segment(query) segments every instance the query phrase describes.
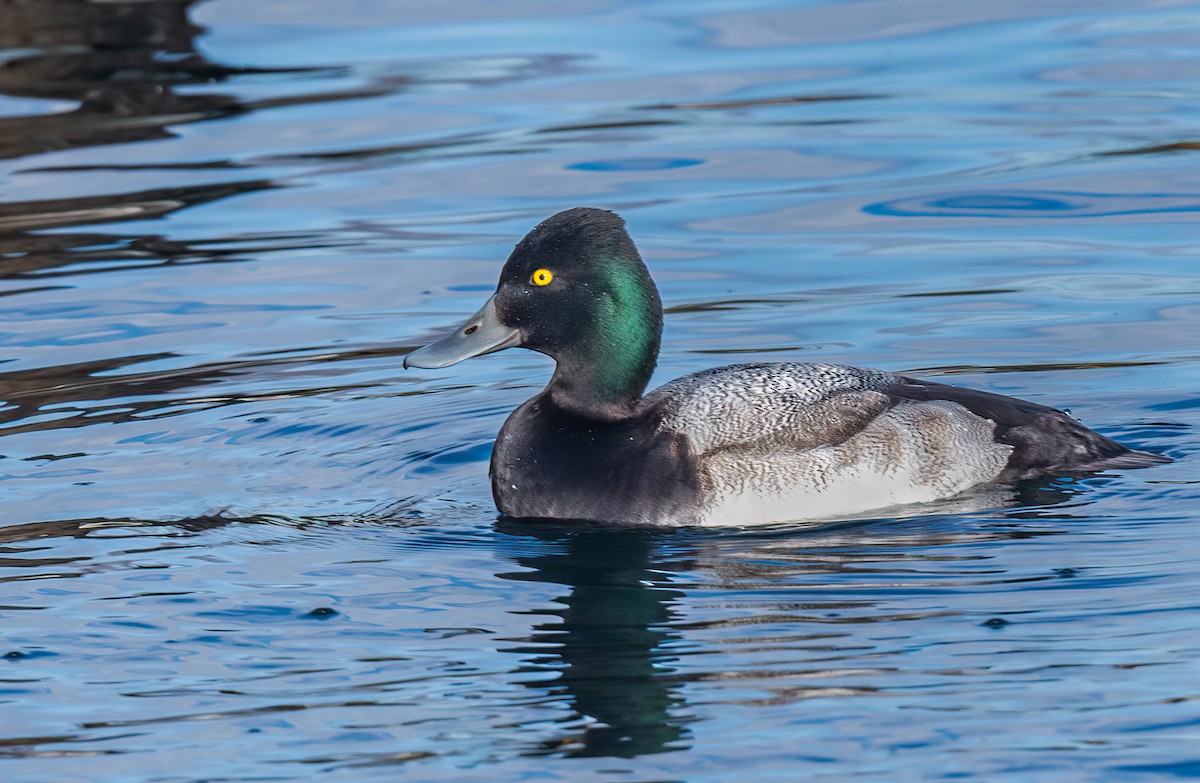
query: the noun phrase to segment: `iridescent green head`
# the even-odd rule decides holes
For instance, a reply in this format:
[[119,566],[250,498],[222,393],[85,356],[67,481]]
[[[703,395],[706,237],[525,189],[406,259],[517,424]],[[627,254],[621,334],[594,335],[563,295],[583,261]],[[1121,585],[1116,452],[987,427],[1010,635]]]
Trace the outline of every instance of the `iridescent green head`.
[[470,356],[518,345],[549,355],[559,363],[549,391],[561,405],[603,416],[635,403],[645,389],[657,359],[662,327],[662,309],[658,292],[619,215],[595,208],[575,208],[558,213],[540,224],[519,242],[503,268],[496,293],[484,308],[455,333],[408,356],[406,366],[445,366]]

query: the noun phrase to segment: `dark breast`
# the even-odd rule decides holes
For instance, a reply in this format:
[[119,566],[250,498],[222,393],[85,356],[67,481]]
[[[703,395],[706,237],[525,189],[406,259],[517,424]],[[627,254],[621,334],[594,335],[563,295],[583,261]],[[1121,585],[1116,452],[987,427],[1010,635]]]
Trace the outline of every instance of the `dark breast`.
[[585,418],[560,408],[544,393],[526,402],[508,418],[497,439],[490,468],[494,498],[501,513],[509,517],[594,520],[618,524],[686,524],[696,515],[700,490],[697,469],[684,443],[676,436],[659,432],[660,414],[650,409],[633,418],[613,422]]

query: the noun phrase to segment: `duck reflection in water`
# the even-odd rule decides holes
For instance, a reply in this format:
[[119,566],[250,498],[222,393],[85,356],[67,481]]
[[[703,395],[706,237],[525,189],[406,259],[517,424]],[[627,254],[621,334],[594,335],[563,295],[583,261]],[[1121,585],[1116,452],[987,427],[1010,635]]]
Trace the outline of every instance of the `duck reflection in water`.
[[[502,651],[522,656],[526,663],[516,671],[525,686],[545,693],[572,712],[559,736],[526,749],[526,754],[629,758],[690,748],[689,723],[694,720],[686,701],[685,686],[707,675],[677,672],[678,651],[686,646],[683,629],[692,626],[682,614],[685,592],[662,586],[668,575],[699,570],[731,590],[768,584],[777,599],[792,603],[796,593],[786,586],[792,578],[805,584],[845,570],[863,569],[863,559],[875,566],[894,557],[910,570],[926,556],[934,567],[958,560],[941,548],[974,542],[1015,540],[1058,534],[1057,523],[1072,516],[1063,505],[1080,491],[1071,483],[1029,481],[1013,487],[1004,504],[1013,507],[985,523],[963,526],[957,516],[969,499],[929,506],[930,516],[905,519],[900,526],[869,520],[802,527],[787,525],[750,532],[698,533],[698,538],[650,528],[625,528],[500,518],[495,530],[510,539],[503,551],[524,570],[497,574],[500,578],[562,585],[567,591],[555,601],[562,606],[532,611],[547,620],[535,623],[526,641]],[[830,609],[874,614],[875,598],[862,599],[849,584],[845,595],[820,594]],[[777,700],[801,699],[813,686],[792,689],[770,688]],[[767,600],[760,612],[793,616]],[[977,508],[994,508],[997,497],[976,497]]]
[[524,684],[561,698],[573,712],[572,728],[556,740],[541,743],[527,751],[531,755],[609,756],[625,758],[685,749],[690,745],[686,724],[690,721],[671,665],[677,658],[667,648],[681,637],[668,626],[678,619],[672,604],[684,594],[658,586],[662,574],[652,569],[652,557],[663,533],[647,530],[591,529],[507,520],[498,523],[499,533],[523,537],[532,545],[514,556],[515,562],[531,570],[500,574],[505,579],[550,582],[568,588],[559,600],[563,607],[537,611],[553,619],[535,625],[526,644],[505,650],[527,657],[526,671],[545,674]]

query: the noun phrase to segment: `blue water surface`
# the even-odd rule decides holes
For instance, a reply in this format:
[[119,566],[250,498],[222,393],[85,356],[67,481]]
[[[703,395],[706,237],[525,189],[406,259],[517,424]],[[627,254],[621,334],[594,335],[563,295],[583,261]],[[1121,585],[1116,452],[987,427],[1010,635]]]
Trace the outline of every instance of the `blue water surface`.
[[[703,0],[699,2],[280,0],[45,0],[0,5],[0,494],[0,779],[25,783],[176,783],[184,781],[987,781],[991,783],[1176,780],[1200,777],[1200,596],[1196,425],[1200,422],[1200,19],[1194,3]],[[1106,434],[1177,459],[1154,469],[1045,481],[880,519],[747,530],[612,530],[498,521],[485,478],[492,438],[508,413],[549,378],[548,358],[513,350],[440,371],[401,370],[401,357],[479,307],[514,242],[543,217],[582,204],[622,213],[663,292],[667,328],[655,383],[722,363],[782,359],[842,362],[911,372],[1063,407]]]

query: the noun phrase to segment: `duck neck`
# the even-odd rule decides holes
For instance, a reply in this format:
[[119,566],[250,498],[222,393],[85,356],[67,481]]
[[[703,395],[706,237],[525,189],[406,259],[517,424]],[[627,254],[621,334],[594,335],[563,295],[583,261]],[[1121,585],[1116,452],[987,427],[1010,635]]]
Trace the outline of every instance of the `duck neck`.
[[592,350],[578,350],[556,357],[557,367],[547,389],[552,399],[559,407],[588,418],[608,420],[619,420],[633,415],[653,372],[658,348],[657,336],[652,343],[641,346],[639,351],[632,351],[629,347],[601,346],[602,350],[597,350],[597,346],[587,346]]
[[633,415],[653,372],[659,351],[663,322],[661,298],[643,263],[632,248],[625,255],[600,262],[599,283],[592,286],[586,306],[580,308],[578,317],[567,329],[572,333],[550,353],[558,364],[548,388],[551,397],[559,406],[583,416],[600,419],[621,419]]

